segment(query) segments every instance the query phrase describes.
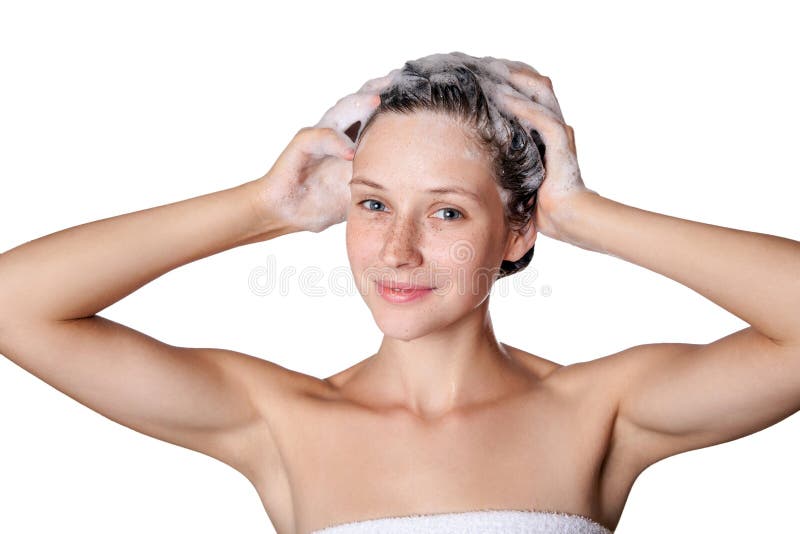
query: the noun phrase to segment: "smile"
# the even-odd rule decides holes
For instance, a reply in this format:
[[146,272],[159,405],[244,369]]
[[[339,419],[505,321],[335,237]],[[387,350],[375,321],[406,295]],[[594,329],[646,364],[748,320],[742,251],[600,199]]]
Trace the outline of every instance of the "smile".
[[404,289],[400,288],[395,288],[384,286],[380,283],[376,283],[378,293],[387,301],[398,304],[401,303],[406,303],[418,300],[430,294],[433,290],[433,288],[425,288],[421,287]]

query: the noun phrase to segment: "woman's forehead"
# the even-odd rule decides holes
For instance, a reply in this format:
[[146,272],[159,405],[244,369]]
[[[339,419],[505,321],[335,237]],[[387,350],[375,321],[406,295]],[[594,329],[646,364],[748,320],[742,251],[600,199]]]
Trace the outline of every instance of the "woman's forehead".
[[375,179],[398,179],[404,177],[414,178],[419,181],[440,180],[462,182],[474,182],[476,186],[492,178],[493,169],[484,151],[468,137],[463,126],[454,119],[441,114],[426,112],[415,112],[411,114],[385,113],[378,117],[364,134],[353,162],[353,175],[369,175]]

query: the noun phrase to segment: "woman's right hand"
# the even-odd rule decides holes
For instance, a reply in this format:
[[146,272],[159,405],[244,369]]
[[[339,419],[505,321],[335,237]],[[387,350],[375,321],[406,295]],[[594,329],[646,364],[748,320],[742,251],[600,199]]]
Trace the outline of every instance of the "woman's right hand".
[[330,226],[345,221],[350,201],[348,182],[352,176],[352,159],[354,154],[355,144],[345,132],[356,123],[360,122],[359,133],[367,120],[380,103],[380,91],[388,85],[396,71],[392,71],[386,76],[368,81],[357,92],[341,98],[333,107],[329,109],[315,126],[301,128],[280,155],[270,170],[261,178],[257,180],[257,204],[271,221],[277,219],[293,231],[303,231],[320,232]]

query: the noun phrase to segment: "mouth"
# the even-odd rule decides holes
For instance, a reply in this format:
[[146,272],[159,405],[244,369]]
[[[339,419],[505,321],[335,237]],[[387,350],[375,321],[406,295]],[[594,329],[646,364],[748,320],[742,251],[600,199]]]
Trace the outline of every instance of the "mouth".
[[384,284],[376,282],[378,293],[386,300],[393,303],[405,303],[417,300],[431,294],[434,288],[427,286],[395,282]]

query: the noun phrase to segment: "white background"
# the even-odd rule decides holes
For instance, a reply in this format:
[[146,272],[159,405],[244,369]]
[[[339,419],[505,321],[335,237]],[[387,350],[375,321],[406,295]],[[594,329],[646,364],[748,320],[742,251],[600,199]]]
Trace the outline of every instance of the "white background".
[[[586,184],[606,197],[641,208],[708,223],[800,239],[797,211],[798,82],[796,64],[800,41],[791,9],[780,4],[667,3],[663,5],[553,2],[345,2],[309,3],[140,1],[136,2],[27,2],[2,2],[0,14],[0,250],[70,226],[220,190],[262,176],[299,127],[313,125],[336,100],[409,60],[433,53],[457,51],[522,60],[552,78],[566,121],[575,128],[579,161]],[[251,484],[239,473],[212,458],[142,435],[97,414],[0,357],[0,533],[274,532]],[[248,287],[249,273],[272,260],[277,270],[319,268],[327,275],[348,268],[342,223],[319,234],[295,234],[233,250],[176,269],[100,313],[174,345],[223,347],[243,351],[322,378],[372,355],[382,337],[359,295],[334,296],[324,280],[317,285],[324,296],[309,296],[292,276],[285,291],[259,296]],[[510,287],[492,297],[492,317],[500,340],[567,365],[652,341],[707,343],[746,326],[741,320],[674,281],[618,259],[583,250],[540,236],[526,283],[538,293],[528,297]],[[800,420],[795,416],[752,436],[664,460],[645,471],[634,486],[617,533],[786,531],[796,528],[797,479],[800,474]],[[739,291],[753,291],[761,281],[757,277]]]

